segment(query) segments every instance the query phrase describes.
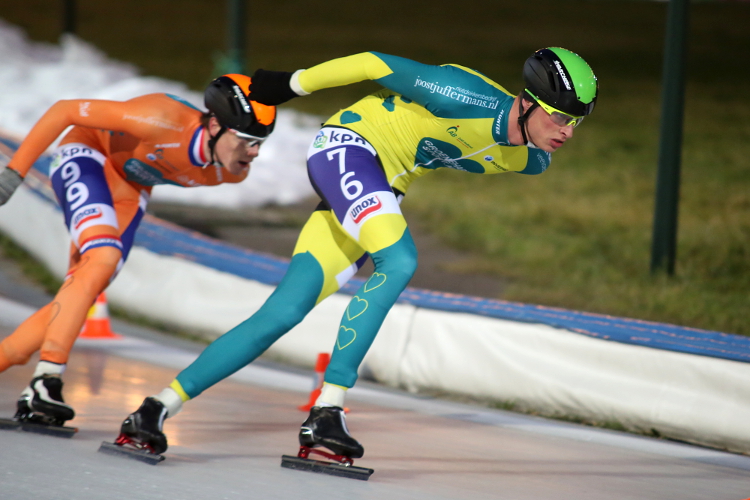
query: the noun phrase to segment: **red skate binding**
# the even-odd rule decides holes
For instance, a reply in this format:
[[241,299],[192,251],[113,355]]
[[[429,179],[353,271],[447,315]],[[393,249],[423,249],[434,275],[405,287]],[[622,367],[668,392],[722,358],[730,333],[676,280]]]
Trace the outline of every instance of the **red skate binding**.
[[161,454],[167,450],[167,439],[162,430],[162,424],[167,415],[167,409],[160,401],[152,397],[146,397],[137,411],[128,416],[123,422],[118,436],[114,443],[103,442],[99,449],[100,452],[124,456],[155,465],[166,459]]
[[348,467],[353,465],[353,460],[349,457],[342,455],[337,455],[323,450],[312,448],[305,446],[301,446],[297,456],[300,458],[308,459],[310,454],[315,454],[320,455],[328,459],[341,464]]
[[154,455],[158,455],[154,449],[150,444],[138,442],[134,440],[130,437],[124,434],[120,434],[116,440],[115,440],[114,444],[124,447],[129,447],[138,450],[145,451]]
[[147,443],[141,443],[134,440],[125,434],[121,433],[113,443],[106,442],[102,442],[98,451],[107,454],[120,456],[124,456],[153,465],[155,465],[166,459],[163,455],[157,454],[151,445]]

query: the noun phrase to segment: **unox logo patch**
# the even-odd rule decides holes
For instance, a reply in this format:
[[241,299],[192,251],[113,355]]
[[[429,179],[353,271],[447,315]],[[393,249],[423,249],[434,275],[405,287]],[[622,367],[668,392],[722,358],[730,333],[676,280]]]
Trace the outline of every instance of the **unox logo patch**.
[[74,229],[78,229],[82,225],[90,220],[102,217],[103,213],[99,207],[91,207],[82,211],[74,217],[73,223]]
[[350,215],[354,223],[357,224],[370,214],[378,211],[383,207],[381,200],[376,194],[372,196],[364,199],[351,209]]

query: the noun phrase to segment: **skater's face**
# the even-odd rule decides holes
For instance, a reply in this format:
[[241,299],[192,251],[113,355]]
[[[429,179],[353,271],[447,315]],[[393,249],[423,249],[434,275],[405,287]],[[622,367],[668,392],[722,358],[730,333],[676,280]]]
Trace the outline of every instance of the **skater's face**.
[[[215,157],[228,171],[234,175],[247,175],[251,162],[259,155],[260,142],[256,140],[250,140],[239,137],[230,128],[220,137],[215,146]],[[212,117],[209,123],[209,130],[213,136],[219,133],[221,127],[216,119]]]
[[[537,107],[531,113],[527,120],[527,131],[528,139],[541,149],[549,153],[554,152],[573,136],[574,124],[565,125],[541,107]],[[524,99],[523,101],[524,112],[528,110],[532,103]]]

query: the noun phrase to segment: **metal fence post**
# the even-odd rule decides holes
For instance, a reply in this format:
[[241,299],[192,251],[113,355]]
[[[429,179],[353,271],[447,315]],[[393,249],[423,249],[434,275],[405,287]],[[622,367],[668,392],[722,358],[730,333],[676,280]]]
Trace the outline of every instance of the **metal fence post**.
[[229,73],[239,73],[241,74],[245,72],[245,40],[246,12],[246,0],[229,0],[228,5],[228,55],[227,68]]
[[660,131],[660,141],[652,244],[651,273],[664,270],[670,275],[674,274],[675,267],[681,155],[684,106],[686,48],[688,27],[689,0],[669,0],[665,47],[662,96],[662,113]]
[[75,0],[62,0],[62,32],[65,33],[75,34],[76,30],[76,4]]

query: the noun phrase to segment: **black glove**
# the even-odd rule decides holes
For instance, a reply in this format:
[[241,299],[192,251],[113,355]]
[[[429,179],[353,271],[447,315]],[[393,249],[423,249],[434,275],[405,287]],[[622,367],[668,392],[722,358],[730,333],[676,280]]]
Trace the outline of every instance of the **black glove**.
[[292,72],[272,71],[257,69],[251,78],[251,83],[249,87],[250,92],[249,96],[251,100],[267,105],[278,105],[286,102],[299,95],[290,88],[290,80],[293,74]]
[[5,168],[0,174],[0,206],[6,203],[18,187],[23,181],[23,177],[14,170],[10,168]]

